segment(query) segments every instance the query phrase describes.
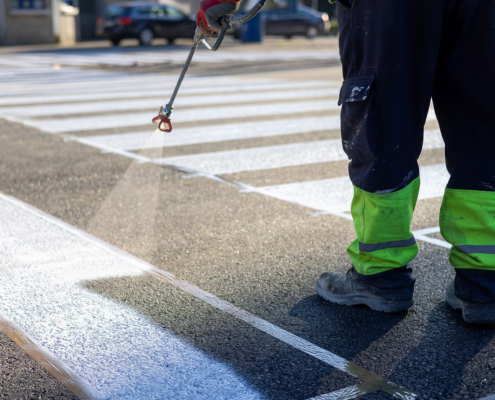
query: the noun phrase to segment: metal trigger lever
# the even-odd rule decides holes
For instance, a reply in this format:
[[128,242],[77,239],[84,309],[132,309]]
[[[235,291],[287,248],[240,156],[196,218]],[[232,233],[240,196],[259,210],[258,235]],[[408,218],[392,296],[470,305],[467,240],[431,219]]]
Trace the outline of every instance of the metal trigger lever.
[[172,126],[171,119],[174,107],[173,105],[179,90],[196,50],[201,42],[208,50],[217,51],[220,47],[230,26],[231,23],[243,23],[251,19],[258,14],[265,4],[266,0],[260,0],[247,14],[240,16],[234,15],[232,16],[228,15],[222,18],[222,28],[213,46],[211,46],[206,42],[206,38],[199,28],[196,29],[193,41],[193,45],[191,49],[173,93],[169,102],[165,107],[161,107],[157,116],[152,119],[152,122],[158,124],[158,130],[165,132],[172,132]]

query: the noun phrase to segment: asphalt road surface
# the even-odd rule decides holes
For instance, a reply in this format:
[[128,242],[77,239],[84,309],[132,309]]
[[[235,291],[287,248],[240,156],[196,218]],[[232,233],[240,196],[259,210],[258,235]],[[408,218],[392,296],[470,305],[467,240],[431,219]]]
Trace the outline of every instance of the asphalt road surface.
[[347,173],[347,160],[340,145],[338,94],[342,82],[335,38],[315,40],[269,41],[263,45],[237,46],[232,43],[214,55],[200,50],[177,100],[172,134],[158,133],[150,122],[169,97],[186,54],[188,42],[181,47],[48,49],[3,53],[0,60],[0,377],[0,397],[10,399],[302,399],[478,399],[495,393],[495,327],[469,326],[444,301],[444,289],[454,275],[448,261],[448,245],[438,233],[438,211],[448,175],[444,165],[443,144],[433,109],[425,125],[425,147],[420,159],[422,186],[412,228],[421,249],[412,265],[416,279],[415,305],[407,312],[389,315],[358,307],[335,306],[316,295],[313,283],[323,271],[346,272],[350,266],[345,247],[355,238],[349,212],[352,189]]

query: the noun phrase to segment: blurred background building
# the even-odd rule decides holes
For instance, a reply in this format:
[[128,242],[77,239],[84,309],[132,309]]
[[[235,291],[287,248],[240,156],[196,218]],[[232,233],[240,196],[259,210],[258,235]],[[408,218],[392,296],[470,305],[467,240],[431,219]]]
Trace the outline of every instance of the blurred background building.
[[[76,42],[96,39],[95,31],[96,20],[109,5],[119,2],[119,0],[0,0],[0,45],[14,45],[59,43],[63,45],[70,45]],[[158,3],[173,5],[190,15],[196,14],[201,0],[157,0]],[[328,0],[299,0],[306,5],[327,13],[331,16],[334,14],[334,6],[329,4]],[[289,0],[295,5],[297,0]]]

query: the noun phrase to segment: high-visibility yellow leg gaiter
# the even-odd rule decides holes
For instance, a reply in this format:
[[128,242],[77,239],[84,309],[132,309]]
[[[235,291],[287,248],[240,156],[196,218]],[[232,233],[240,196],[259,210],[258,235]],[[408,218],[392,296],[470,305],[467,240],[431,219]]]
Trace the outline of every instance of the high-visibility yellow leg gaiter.
[[365,276],[377,274],[405,266],[418,254],[418,246],[410,229],[413,213],[418,196],[420,184],[419,176],[405,188],[396,192],[388,193],[370,193],[354,186],[354,195],[351,208],[357,238],[348,248],[348,253],[357,272]]
[[495,270],[495,192],[452,189],[446,189],[443,200],[440,215],[440,226],[442,236],[453,246],[450,253],[450,263],[457,269],[472,269]]
[[442,235],[452,246],[449,259],[452,266],[456,269],[455,292],[456,296],[466,301],[489,303],[495,302],[495,192],[491,191],[463,190],[446,188],[444,195],[440,215],[440,226]]

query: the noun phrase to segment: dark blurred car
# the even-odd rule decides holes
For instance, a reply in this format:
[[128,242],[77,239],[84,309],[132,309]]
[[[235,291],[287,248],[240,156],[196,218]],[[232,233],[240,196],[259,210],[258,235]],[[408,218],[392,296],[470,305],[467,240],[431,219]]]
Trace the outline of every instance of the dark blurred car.
[[178,9],[171,6],[147,2],[133,2],[131,3],[120,3],[109,6],[104,12],[101,17],[97,19],[96,30],[97,36],[105,38],[111,41],[114,45],[118,45],[122,39],[131,38],[135,38],[139,40],[140,44],[146,46],[151,44],[154,38],[166,38],[171,45],[176,38],[193,38],[196,26],[195,21]]
[[[309,38],[313,38],[319,35],[324,35],[329,33],[331,26],[328,14],[320,12],[306,6],[298,5],[296,12],[285,11],[281,12],[262,12],[266,21],[265,30],[266,35],[281,35],[290,38],[297,35],[305,36]],[[233,28],[228,32],[236,38],[240,37],[240,24],[233,24]]]

